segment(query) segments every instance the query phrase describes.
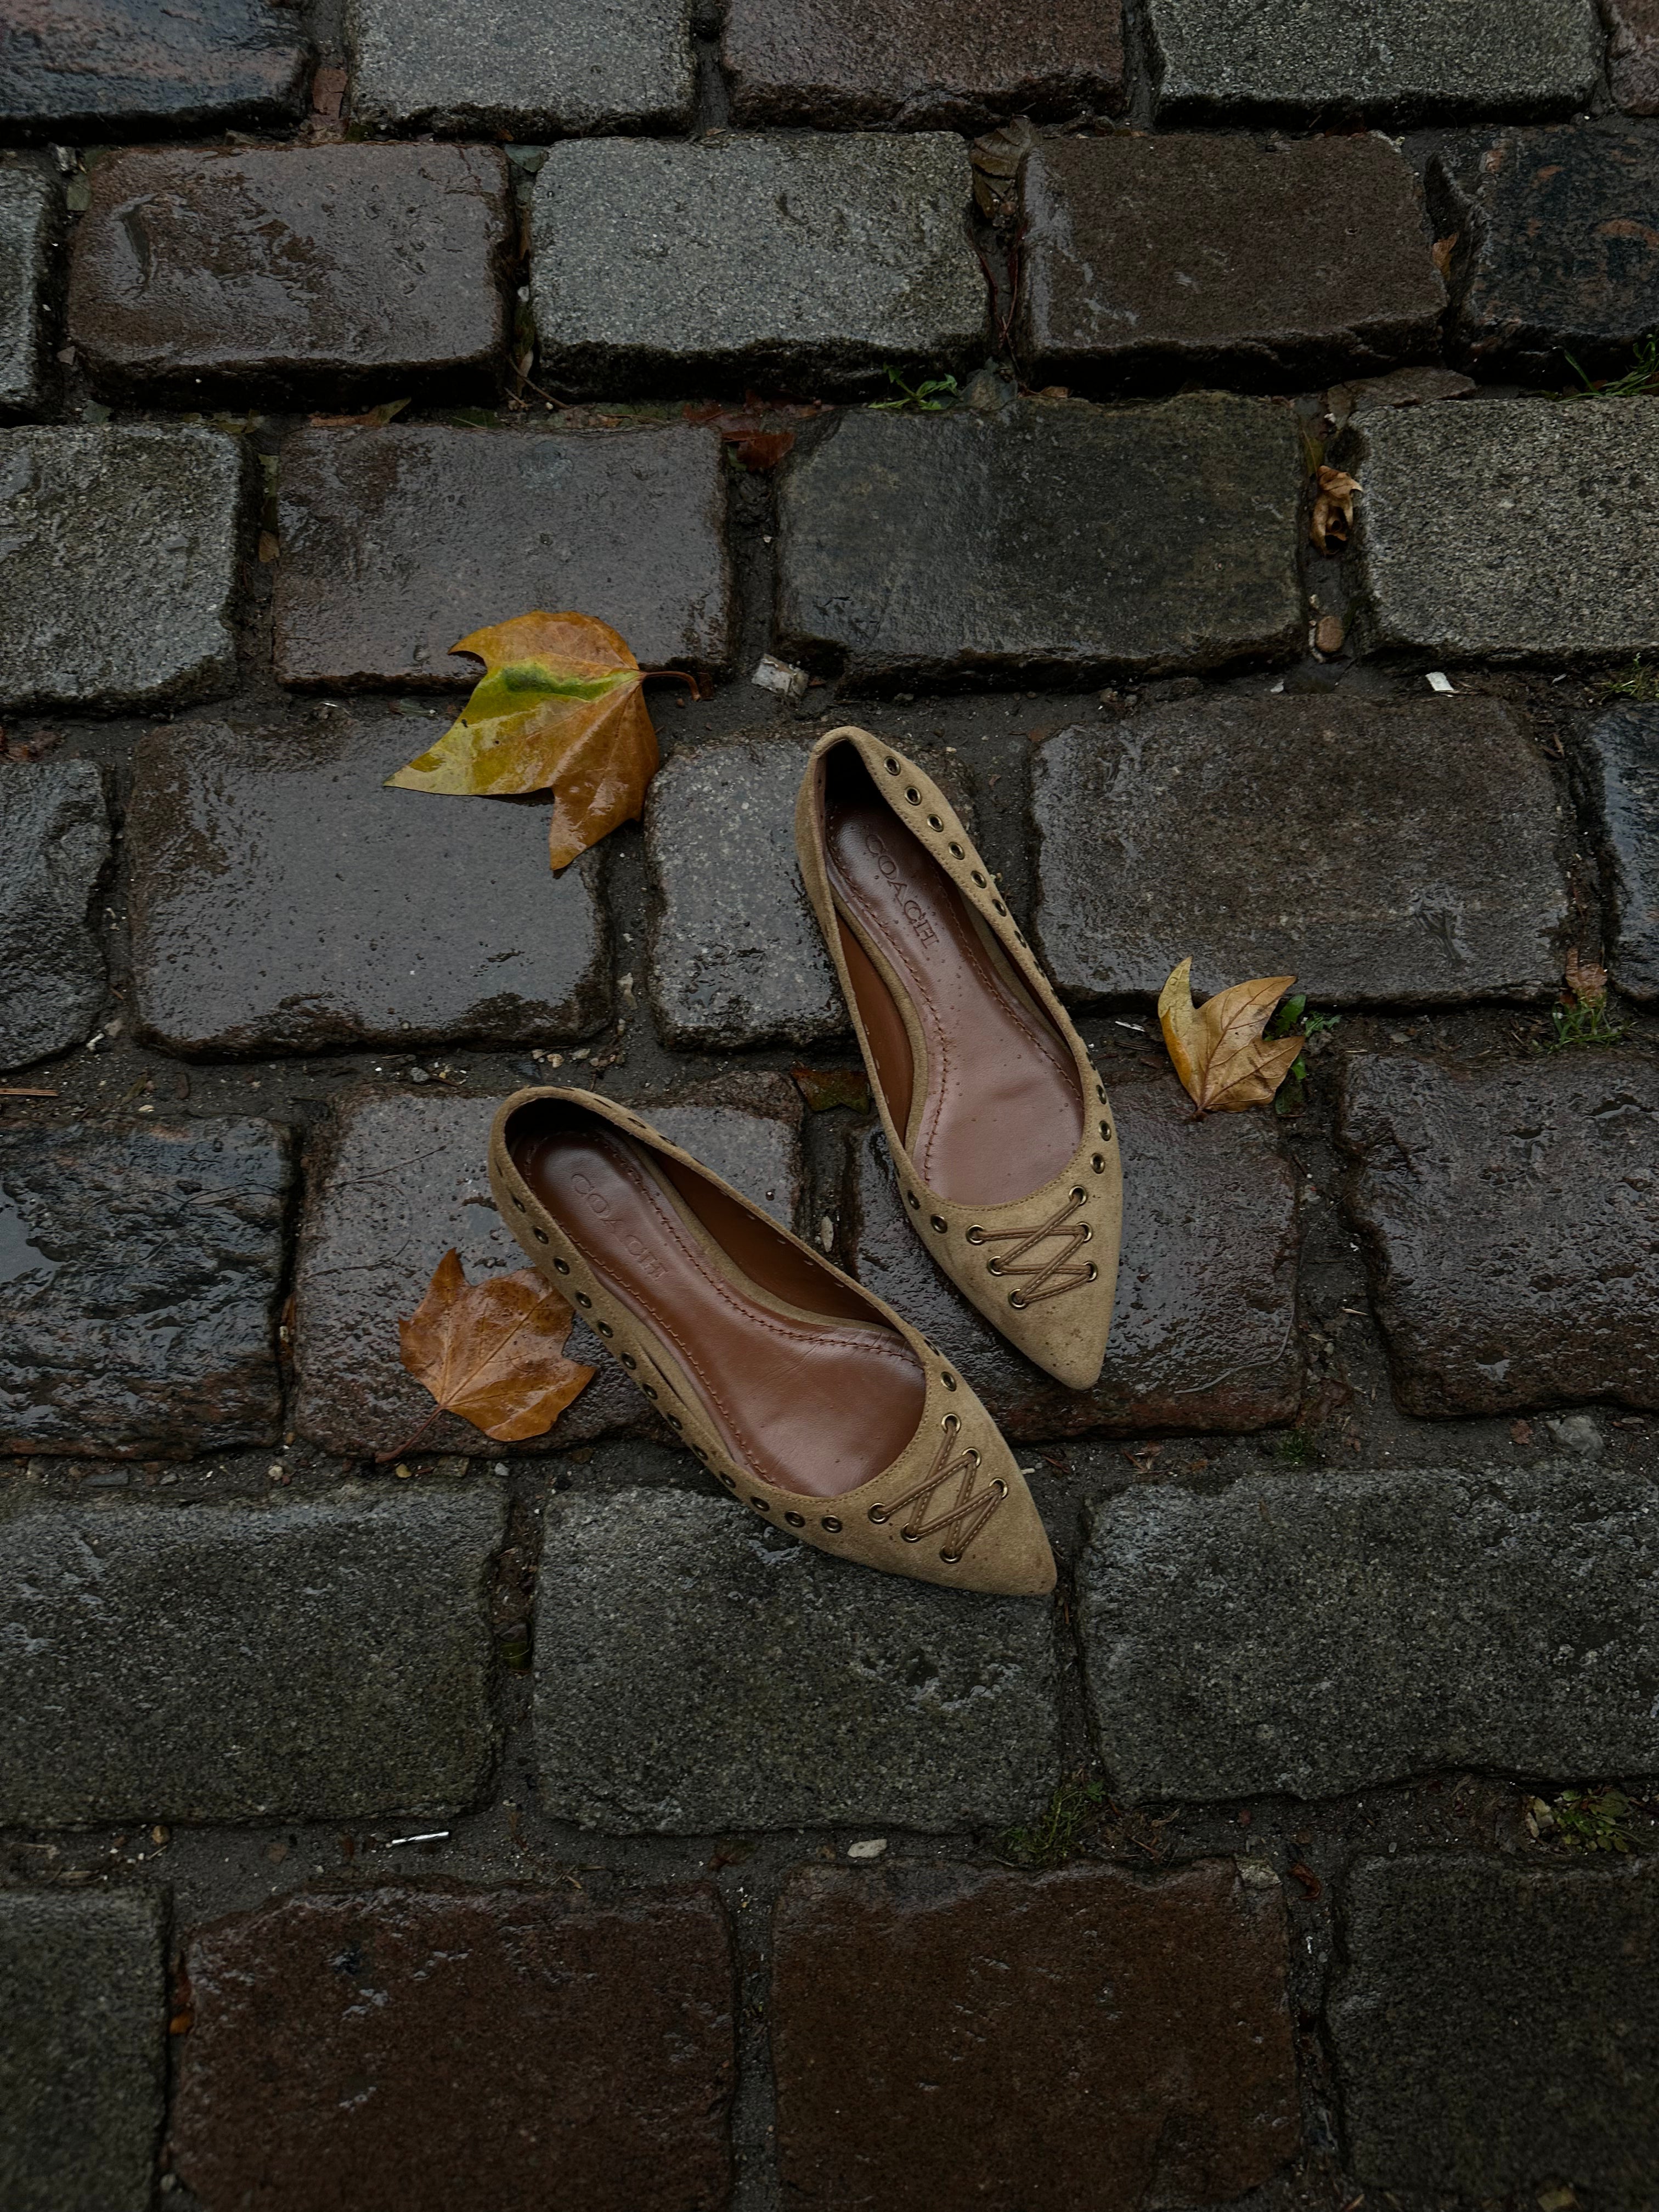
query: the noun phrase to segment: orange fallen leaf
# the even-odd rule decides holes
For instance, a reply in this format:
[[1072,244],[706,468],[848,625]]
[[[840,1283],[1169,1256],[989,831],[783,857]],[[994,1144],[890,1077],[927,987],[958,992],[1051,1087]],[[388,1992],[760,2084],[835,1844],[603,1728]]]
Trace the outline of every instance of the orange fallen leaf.
[[1182,960],[1166,981],[1157,1006],[1165,1042],[1176,1073],[1200,1111],[1237,1111],[1271,1101],[1302,1050],[1304,1041],[1300,1035],[1269,1041],[1261,1035],[1278,1001],[1295,980],[1294,976],[1255,979],[1217,994],[1195,1010],[1190,991],[1191,960]]
[[404,1367],[431,1393],[439,1411],[457,1413],[497,1442],[514,1442],[545,1433],[591,1379],[594,1370],[562,1356],[574,1315],[566,1300],[532,1268],[468,1283],[455,1249],[446,1252],[414,1316],[399,1319],[400,1353]]
[[1575,948],[1568,952],[1565,964],[1565,981],[1573,1000],[1583,1005],[1592,1005],[1605,1000],[1607,990],[1607,975],[1604,966],[1583,959]]
[[347,427],[384,428],[410,404],[410,398],[404,398],[379,404],[363,412],[355,414],[313,415],[308,418],[311,427]]
[[457,795],[523,795],[552,788],[556,801],[549,835],[551,865],[558,872],[620,823],[638,815],[659,760],[657,740],[641,696],[645,674],[641,670],[623,638],[598,619],[575,612],[534,612],[472,633],[450,649],[483,660],[486,672],[458,719],[433,746],[387,780],[391,786]]
[[1352,528],[1353,497],[1363,489],[1358,480],[1345,472],[1322,465],[1316,471],[1317,490],[1310,527],[1310,539],[1322,554],[1341,550]]

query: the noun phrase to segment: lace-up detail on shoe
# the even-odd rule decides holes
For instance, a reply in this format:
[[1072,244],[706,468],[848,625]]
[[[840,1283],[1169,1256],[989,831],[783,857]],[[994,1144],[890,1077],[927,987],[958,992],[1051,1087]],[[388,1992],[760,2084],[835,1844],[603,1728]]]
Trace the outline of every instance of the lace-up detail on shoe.
[[[966,1235],[970,1244],[1011,1243],[1014,1248],[1005,1256],[988,1261],[988,1272],[998,1277],[1029,1279],[1030,1289],[1011,1291],[1008,1301],[1017,1310],[1063,1295],[1096,1279],[1098,1272],[1094,1263],[1077,1261],[1075,1255],[1093,1235],[1088,1224],[1073,1218],[1087,1201],[1087,1191],[1075,1187],[1048,1220],[1034,1229],[987,1230],[970,1227]],[[1060,1249],[1042,1261],[1027,1258],[1048,1239],[1060,1239]]]
[[[911,1518],[899,1532],[906,1542],[916,1542],[941,1531],[953,1531],[939,1556],[949,1565],[958,1563],[1008,1496],[1008,1486],[999,1479],[975,1494],[975,1483],[981,1455],[971,1447],[956,1451],[955,1443],[962,1425],[956,1415],[945,1415],[942,1424],[945,1432],[930,1473],[909,1491],[890,1504],[868,1508],[869,1521],[882,1526],[907,1507],[914,1509]],[[919,1517],[929,1510],[936,1493],[957,1474],[961,1474],[955,1501],[929,1521]]]

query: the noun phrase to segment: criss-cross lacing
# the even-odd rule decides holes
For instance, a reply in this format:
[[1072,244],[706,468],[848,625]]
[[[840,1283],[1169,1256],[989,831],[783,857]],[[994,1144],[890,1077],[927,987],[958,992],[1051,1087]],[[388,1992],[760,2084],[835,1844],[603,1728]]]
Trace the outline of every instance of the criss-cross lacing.
[[[989,1260],[987,1271],[995,1276],[1029,1279],[1030,1288],[1010,1292],[1009,1304],[1018,1310],[1064,1294],[1097,1279],[1098,1271],[1093,1262],[1079,1262],[1074,1256],[1093,1233],[1087,1224],[1072,1219],[1088,1198],[1087,1191],[1076,1187],[1048,1220],[1036,1228],[988,1231],[975,1225],[965,1232],[970,1244],[1010,1242],[1014,1248],[1004,1257]],[[1050,1238],[1060,1239],[1061,1249],[1043,1261],[1024,1262],[1038,1245]]]
[[[987,1489],[975,1494],[975,1486],[981,1455],[974,1448],[952,1451],[962,1424],[954,1414],[945,1416],[942,1424],[945,1433],[931,1471],[914,1489],[890,1503],[868,1508],[868,1520],[881,1526],[905,1508],[914,1508],[913,1516],[899,1533],[905,1542],[916,1542],[943,1530],[954,1530],[950,1548],[942,1548],[939,1556],[948,1565],[958,1564],[1008,1495],[1007,1484],[994,1479]],[[929,1521],[918,1518],[928,1510],[936,1492],[958,1471],[961,1477],[954,1503]]]

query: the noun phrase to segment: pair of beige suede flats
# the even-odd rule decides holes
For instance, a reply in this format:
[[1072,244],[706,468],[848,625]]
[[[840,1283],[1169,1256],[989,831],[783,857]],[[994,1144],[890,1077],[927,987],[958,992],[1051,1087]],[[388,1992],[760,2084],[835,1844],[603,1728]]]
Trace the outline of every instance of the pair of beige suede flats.
[[[964,1378],[899,1315],[626,1107],[584,1091],[548,1087],[517,1093],[497,1115],[489,1167],[497,1205],[532,1261],[574,1302],[664,1418],[728,1493],[750,1510],[823,1550],[867,1566],[962,1589],[1039,1596],[1054,1587],[1054,1563],[1038,1511],[1008,1445]],[[1073,1389],[1097,1380],[1110,1325],[1121,1218],[1121,1176],[1110,1109],[1086,1052],[954,810],[918,766],[866,732],[833,731],[813,749],[796,812],[800,873],[838,975],[913,1226],[945,1274],[1022,1352]]]

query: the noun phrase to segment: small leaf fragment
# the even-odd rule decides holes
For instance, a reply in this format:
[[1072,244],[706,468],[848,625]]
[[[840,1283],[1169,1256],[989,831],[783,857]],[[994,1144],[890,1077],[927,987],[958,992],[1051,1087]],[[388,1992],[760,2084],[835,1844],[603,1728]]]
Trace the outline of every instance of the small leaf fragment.
[[1310,526],[1311,542],[1321,554],[1340,551],[1346,542],[1352,524],[1353,500],[1364,489],[1354,477],[1327,465],[1320,465],[1316,471],[1317,489]]
[[1569,951],[1565,964],[1565,982],[1573,1000],[1582,1005],[1594,1005],[1605,1000],[1609,984],[1605,966],[1583,959],[1575,948]]
[[1196,1009],[1190,995],[1190,957],[1174,969],[1160,995],[1158,1011],[1167,1048],[1179,1078],[1200,1111],[1236,1111],[1270,1102],[1297,1061],[1304,1042],[1299,1034],[1270,1041],[1261,1034],[1277,1002],[1295,980],[1292,976],[1254,979],[1215,994]]
[[498,1442],[514,1442],[544,1434],[590,1381],[595,1370],[562,1356],[574,1317],[572,1308],[535,1270],[526,1268],[469,1284],[456,1251],[451,1248],[441,1261],[416,1314],[398,1322],[403,1366],[432,1395],[441,1410],[456,1413]]
[[872,1103],[868,1079],[862,1068],[817,1069],[796,1065],[789,1073],[809,1108],[817,1113],[844,1107],[857,1112],[867,1112]]

